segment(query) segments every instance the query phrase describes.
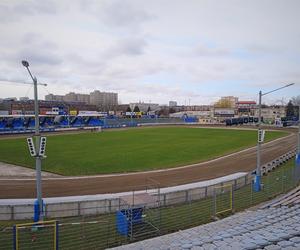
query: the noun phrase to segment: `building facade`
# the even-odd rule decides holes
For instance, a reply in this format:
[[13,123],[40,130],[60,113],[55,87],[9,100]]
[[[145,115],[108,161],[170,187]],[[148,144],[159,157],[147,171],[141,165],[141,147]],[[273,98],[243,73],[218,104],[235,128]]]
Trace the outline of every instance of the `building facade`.
[[48,101],[64,101],[64,96],[62,95],[57,95],[49,94],[45,96],[45,100]]
[[136,105],[137,106],[141,112],[148,112],[149,107],[150,107],[150,111],[158,111],[160,108],[159,104],[153,103],[149,103],[140,102],[136,103],[130,103],[129,105],[132,111]]
[[[286,116],[286,108],[283,106],[269,106],[271,107],[262,108],[261,111],[261,115],[265,123],[274,123],[276,119],[277,120],[280,119]],[[255,111],[255,116],[259,117],[259,111],[257,108]]]
[[88,105],[92,105],[96,106],[102,111],[106,111],[115,110],[118,104],[118,95],[117,93],[105,92],[101,92],[97,90],[96,90],[88,94],[83,94],[72,92],[69,93],[65,95],[57,95],[49,94],[45,96],[45,100],[48,101],[56,101],[70,103],[77,103],[75,102],[82,103]]
[[117,93],[107,92],[101,92],[98,90],[96,90],[90,93],[90,104],[95,105],[101,108],[103,112],[104,111],[115,110],[118,104],[118,95]]
[[169,107],[173,107],[177,106],[177,102],[175,101],[169,101]]

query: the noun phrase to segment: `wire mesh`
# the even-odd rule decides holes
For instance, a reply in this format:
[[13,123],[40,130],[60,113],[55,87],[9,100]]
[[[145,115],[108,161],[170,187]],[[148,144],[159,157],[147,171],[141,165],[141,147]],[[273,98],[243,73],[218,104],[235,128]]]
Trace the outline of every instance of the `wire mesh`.
[[56,250],[57,242],[57,238],[56,229],[57,231],[56,221],[45,221],[47,222],[32,223],[18,224],[14,226],[14,246],[16,250],[23,249],[52,249]]

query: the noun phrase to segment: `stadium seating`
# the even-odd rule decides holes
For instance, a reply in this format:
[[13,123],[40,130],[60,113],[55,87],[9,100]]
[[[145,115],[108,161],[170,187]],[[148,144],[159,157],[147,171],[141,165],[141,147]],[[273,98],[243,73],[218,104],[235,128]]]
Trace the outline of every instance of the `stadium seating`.
[[102,120],[98,119],[95,117],[89,117],[89,118],[85,120],[84,124],[87,126],[93,126],[91,127],[96,126],[103,126],[104,124]]
[[43,128],[49,127],[53,126],[53,118],[49,117],[44,117],[40,118],[40,126]]
[[224,250],[235,249],[263,249],[267,250],[284,249],[300,249],[300,205],[297,204],[290,207],[286,206],[276,207],[272,207],[239,213],[221,220],[175,233],[147,240],[120,247],[115,249],[190,249],[194,250],[207,249],[220,249]]
[[7,129],[7,120],[5,119],[1,119],[0,122],[0,132],[2,129],[2,131]]
[[111,119],[104,119],[103,124],[104,128],[116,128],[121,127],[121,124],[119,120],[118,119],[114,119],[115,118]]

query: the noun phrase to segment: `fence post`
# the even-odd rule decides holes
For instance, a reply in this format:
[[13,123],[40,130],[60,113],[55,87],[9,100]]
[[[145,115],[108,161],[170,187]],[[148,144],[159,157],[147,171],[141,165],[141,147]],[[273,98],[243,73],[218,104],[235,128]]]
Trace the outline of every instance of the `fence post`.
[[[232,212],[235,213],[234,209],[235,211],[234,207],[235,209],[234,201],[235,203],[235,197],[234,196],[235,192],[234,194],[235,190],[231,184],[232,201],[231,200],[232,206]],[[236,185],[236,181],[235,179],[235,183]]]
[[16,236],[17,233],[17,229],[15,224],[13,227],[13,249],[16,250],[17,250],[17,234]]
[[80,211],[81,207],[81,203],[82,202],[78,201],[78,216],[82,215],[81,214]]
[[250,201],[252,203],[250,203],[252,207],[253,201],[253,183],[251,179],[250,186]]
[[14,207],[15,206],[11,205],[11,220],[14,220]]
[[186,190],[185,193],[185,202],[188,202],[189,200],[189,190]]
[[213,211],[214,219],[216,216],[216,205],[217,207],[216,200],[216,191],[214,187],[213,189],[213,197],[212,195],[213,201]]
[[284,176],[284,172],[282,167],[281,170],[281,193],[285,192],[284,191],[284,180],[283,182]]
[[55,229],[56,227],[55,234],[55,246],[56,246],[55,250],[58,250],[59,248],[59,223],[57,220],[55,223]]
[[111,202],[111,201],[112,200],[108,199],[108,212],[111,213],[112,209],[111,205],[112,207]]

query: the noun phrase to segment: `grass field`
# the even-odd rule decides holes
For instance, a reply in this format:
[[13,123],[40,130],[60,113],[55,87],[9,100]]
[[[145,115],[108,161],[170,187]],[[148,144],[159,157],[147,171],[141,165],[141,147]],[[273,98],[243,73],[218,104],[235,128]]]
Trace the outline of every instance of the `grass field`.
[[[43,170],[64,175],[89,175],[103,173],[108,173],[138,171],[173,167],[200,162],[240,150],[255,145],[257,138],[257,132],[248,130],[237,130],[221,129],[174,127],[162,127],[158,128],[143,128],[123,130],[106,130],[101,133],[89,133],[49,136],[47,139],[47,157],[43,162]],[[34,168],[34,158],[29,156],[26,140],[22,139],[14,139],[0,140],[0,161]],[[284,132],[266,132],[266,142],[280,137],[287,134]]]

